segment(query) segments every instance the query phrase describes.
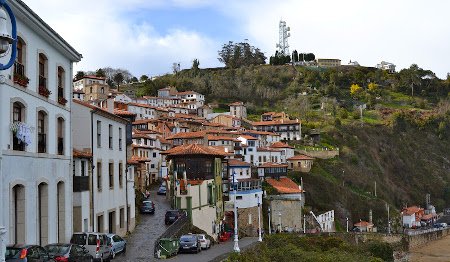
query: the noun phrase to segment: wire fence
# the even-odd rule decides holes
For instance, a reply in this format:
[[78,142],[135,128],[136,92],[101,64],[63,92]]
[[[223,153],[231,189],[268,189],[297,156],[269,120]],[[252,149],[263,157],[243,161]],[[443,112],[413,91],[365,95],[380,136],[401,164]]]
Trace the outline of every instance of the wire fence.
[[190,226],[189,218],[186,216],[182,216],[181,218],[177,219],[174,223],[170,225],[162,235],[156,239],[154,246],[154,257],[158,259],[158,252],[160,248],[160,240],[163,238],[177,238],[183,234],[184,232],[185,234],[186,228],[189,232]]

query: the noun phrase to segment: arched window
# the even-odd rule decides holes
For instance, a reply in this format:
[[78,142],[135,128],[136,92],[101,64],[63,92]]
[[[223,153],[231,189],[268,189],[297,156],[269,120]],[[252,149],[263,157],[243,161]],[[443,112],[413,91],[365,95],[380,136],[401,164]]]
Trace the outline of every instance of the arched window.
[[25,74],[25,64],[26,46],[24,41],[19,37],[18,36],[17,47],[17,51],[16,60],[14,64],[14,72],[13,79],[14,83],[16,83],[24,87],[26,87],[27,86],[29,81]]
[[39,90],[38,90],[40,95],[47,97],[49,97],[50,93],[47,83],[47,68],[48,60],[46,56],[44,54],[40,53],[39,56],[39,69],[38,67],[39,79],[38,84]]
[[[25,107],[22,103],[18,102],[14,102],[13,105],[13,114],[12,119],[13,117],[13,123],[22,122],[26,121],[25,120]],[[12,132],[13,140],[13,150],[24,151],[25,151],[25,145],[22,141],[17,138],[17,130],[16,132]]]
[[59,117],[57,121],[57,147],[58,155],[64,155],[64,119],[61,117]]
[[47,114],[43,111],[39,111],[38,114],[37,132],[38,134],[38,153],[46,153],[47,151],[47,126],[46,128],[47,122]]
[[65,73],[64,69],[60,66],[58,66],[57,75],[58,93],[57,92],[58,98],[58,103],[64,105],[68,102],[67,101],[65,98],[64,91],[65,77]]
[[101,87],[101,93],[104,94],[104,89],[105,88]]

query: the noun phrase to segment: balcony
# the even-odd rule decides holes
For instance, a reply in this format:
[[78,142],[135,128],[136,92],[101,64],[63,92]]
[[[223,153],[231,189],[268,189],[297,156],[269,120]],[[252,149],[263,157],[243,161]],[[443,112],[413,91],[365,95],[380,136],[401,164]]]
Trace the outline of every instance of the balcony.
[[46,134],[38,134],[38,153],[46,153],[46,145],[47,147],[46,138]]
[[24,65],[16,61],[14,64],[14,69],[13,79],[14,83],[18,84],[23,87],[27,87],[29,80],[25,75],[25,70]]
[[39,90],[39,94],[43,96],[48,98],[51,93],[51,92],[47,87],[47,79],[45,77],[41,76],[39,76],[39,86],[38,84]]
[[58,103],[62,105],[67,105],[65,104],[69,101],[68,100],[64,98],[64,89],[62,87],[58,87]]
[[73,176],[73,192],[78,192],[89,191],[89,176]]
[[60,137],[58,137],[58,155],[64,155],[64,138]]

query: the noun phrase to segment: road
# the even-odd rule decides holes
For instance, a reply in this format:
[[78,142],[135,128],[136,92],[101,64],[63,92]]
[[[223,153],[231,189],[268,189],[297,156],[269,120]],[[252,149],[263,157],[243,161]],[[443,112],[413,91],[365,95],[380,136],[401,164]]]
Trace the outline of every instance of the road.
[[154,258],[153,252],[155,240],[166,230],[166,226],[164,223],[165,212],[171,208],[168,202],[165,198],[165,196],[157,195],[155,191],[150,191],[150,200],[154,201],[155,205],[155,215],[145,214],[140,214],[140,221],[133,232],[127,239],[127,249],[126,254],[118,254],[114,260],[115,261],[137,261],[159,261]]

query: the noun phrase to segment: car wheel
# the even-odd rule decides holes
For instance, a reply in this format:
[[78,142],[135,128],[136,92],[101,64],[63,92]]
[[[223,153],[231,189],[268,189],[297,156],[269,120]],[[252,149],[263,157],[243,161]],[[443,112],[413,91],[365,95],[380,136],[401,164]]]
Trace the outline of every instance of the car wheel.
[[114,259],[116,254],[113,250],[112,250],[110,254],[110,258]]
[[123,252],[124,255],[126,252],[126,245],[125,245],[122,252]]

